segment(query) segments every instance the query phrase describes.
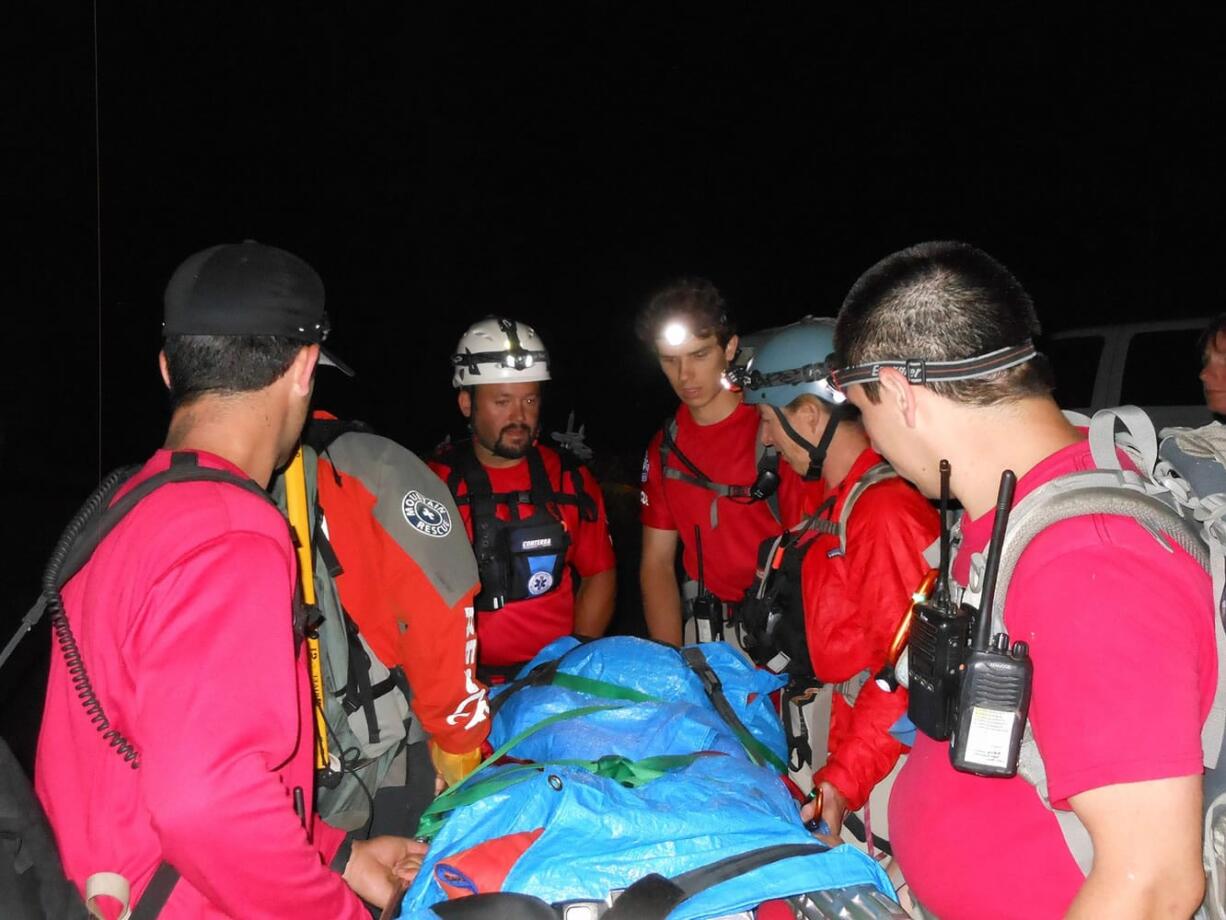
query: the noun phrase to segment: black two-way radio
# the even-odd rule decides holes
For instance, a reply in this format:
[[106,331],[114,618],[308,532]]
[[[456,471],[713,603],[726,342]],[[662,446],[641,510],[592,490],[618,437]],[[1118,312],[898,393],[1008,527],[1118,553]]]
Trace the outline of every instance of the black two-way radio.
[[962,677],[956,726],[950,752],[951,763],[957,770],[982,776],[1010,777],[1016,774],[1021,743],[1028,714],[1033,676],[1033,665],[1025,642],[1017,641],[1010,648],[1009,636],[1003,632],[992,634],[994,596],[1005,534],[1016,485],[1016,476],[1010,469],[1002,473],[993,528],[983,575],[982,592],[972,641]]
[[950,567],[950,524],[948,511],[950,494],[950,463],[946,460],[940,460],[940,501],[941,533],[938,577],[932,596],[927,602],[916,605],[908,647],[909,689],[908,716],[918,729],[936,740],[948,740],[956,725],[960,673],[965,661],[971,626],[971,610],[952,602],[949,589]]
[[698,642],[723,641],[724,606],[721,600],[707,590],[705,582],[701,532],[700,526],[695,524],[695,546],[697,561],[697,592],[692,602],[691,612],[695,622]]

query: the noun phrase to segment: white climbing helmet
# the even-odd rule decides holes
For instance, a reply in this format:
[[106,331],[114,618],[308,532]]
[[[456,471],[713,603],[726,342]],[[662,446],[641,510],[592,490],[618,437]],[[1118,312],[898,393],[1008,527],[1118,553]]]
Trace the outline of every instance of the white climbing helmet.
[[451,359],[454,370],[452,385],[457,388],[503,381],[528,382],[550,380],[548,353],[536,331],[527,324],[506,318],[490,316],[472,325],[462,336]]

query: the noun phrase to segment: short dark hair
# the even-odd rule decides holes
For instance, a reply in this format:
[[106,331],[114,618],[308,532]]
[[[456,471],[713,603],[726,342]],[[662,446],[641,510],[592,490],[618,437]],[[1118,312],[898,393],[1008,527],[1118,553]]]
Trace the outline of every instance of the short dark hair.
[[[888,256],[870,268],[854,283],[840,310],[835,331],[835,346],[839,361],[848,366],[893,359],[960,360],[1016,345],[1040,335],[1040,326],[1032,300],[1015,277],[1003,265],[979,249],[960,241],[923,242]],[[1024,364],[981,378],[962,381],[927,383],[932,392],[955,401],[982,406],[1052,393],[1053,379],[1047,360],[1040,355]],[[876,382],[865,384],[866,396],[875,403],[880,399]]]
[[1206,353],[1211,345],[1215,345],[1219,336],[1226,334],[1226,313],[1221,313],[1214,317],[1203,331],[1198,340],[1198,354],[1203,367]]
[[726,346],[736,330],[723,297],[711,281],[700,277],[683,277],[672,282],[655,292],[638,314],[635,325],[637,335],[645,344],[652,345],[660,333],[662,325],[670,318],[679,317],[688,321],[693,337],[700,338],[714,335],[722,348]]
[[172,410],[184,406],[208,394],[222,395],[258,391],[272,384],[286,372],[301,349],[308,346],[303,341],[283,336],[261,335],[177,335],[166,337],[163,348],[166,357],[170,383],[170,395]]

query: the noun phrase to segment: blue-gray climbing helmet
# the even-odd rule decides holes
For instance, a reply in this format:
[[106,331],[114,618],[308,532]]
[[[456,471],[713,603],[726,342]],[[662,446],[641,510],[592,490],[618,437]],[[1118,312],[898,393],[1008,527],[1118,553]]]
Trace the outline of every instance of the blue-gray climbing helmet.
[[[746,365],[729,370],[729,380],[742,389],[745,402],[749,404],[766,404],[770,406],[786,435],[809,453],[810,464],[804,478],[810,481],[819,478],[827,449],[839,422],[846,417],[846,397],[832,386],[829,376],[837,366],[832,360],[835,319],[807,316],[797,322],[753,335],[754,350]],[[794,430],[782,409],[804,393],[812,394],[830,406],[830,418],[818,444],[814,445]]]

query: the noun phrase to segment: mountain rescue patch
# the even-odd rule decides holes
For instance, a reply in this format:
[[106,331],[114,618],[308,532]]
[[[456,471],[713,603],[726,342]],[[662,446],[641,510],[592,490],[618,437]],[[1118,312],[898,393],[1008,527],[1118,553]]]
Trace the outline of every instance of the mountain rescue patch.
[[449,534],[452,526],[451,517],[446,507],[440,502],[425,496],[415,490],[409,490],[402,500],[402,512],[407,522],[417,530],[430,537],[441,538]]

